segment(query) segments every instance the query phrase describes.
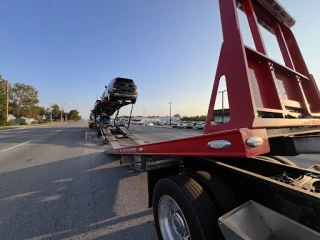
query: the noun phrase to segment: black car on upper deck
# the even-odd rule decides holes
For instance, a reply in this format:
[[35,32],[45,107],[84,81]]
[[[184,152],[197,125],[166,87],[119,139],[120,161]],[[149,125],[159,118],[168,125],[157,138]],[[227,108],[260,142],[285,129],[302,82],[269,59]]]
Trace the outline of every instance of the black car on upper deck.
[[135,84],[133,80],[128,78],[123,78],[119,77],[110,81],[108,85],[105,86],[105,89],[101,98],[102,101],[114,101],[116,100],[129,101],[133,104],[135,103],[138,95],[138,88]]

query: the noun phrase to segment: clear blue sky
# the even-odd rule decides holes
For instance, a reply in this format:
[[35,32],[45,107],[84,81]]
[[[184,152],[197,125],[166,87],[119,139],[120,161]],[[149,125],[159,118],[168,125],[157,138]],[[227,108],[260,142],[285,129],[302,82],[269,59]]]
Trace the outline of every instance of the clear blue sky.
[[[1,0],[0,28],[1,32],[0,43],[0,74],[12,82],[21,82],[32,85],[40,92],[40,105],[47,107],[50,102],[61,104],[71,102],[65,110],[78,109],[83,117],[87,117],[97,95],[101,95],[106,84],[113,78],[118,76],[133,78],[139,87],[139,97],[134,109],[134,115],[142,115],[144,107],[147,115],[169,115],[168,102],[172,101],[172,112],[187,115],[205,114],[208,106],[222,39],[221,34],[220,18],[217,0],[165,0],[161,1],[139,0],[53,0],[49,1],[33,0]],[[309,68],[319,83],[320,77],[319,61],[320,51],[319,16],[320,0],[282,0],[281,2],[297,20],[298,24],[293,28]],[[251,46],[250,35],[247,31],[245,19],[240,15],[241,25],[245,42]],[[281,61],[277,47],[269,47],[268,54]],[[265,39],[268,43],[273,37],[264,32]],[[129,113],[129,108],[121,110],[122,114]]]

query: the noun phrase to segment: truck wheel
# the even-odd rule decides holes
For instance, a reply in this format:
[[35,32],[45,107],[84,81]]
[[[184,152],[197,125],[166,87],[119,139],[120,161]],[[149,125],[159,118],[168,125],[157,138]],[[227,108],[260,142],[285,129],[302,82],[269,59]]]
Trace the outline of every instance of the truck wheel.
[[237,199],[235,195],[229,187],[215,175],[211,173],[203,171],[194,171],[196,172],[192,172],[188,173],[188,177],[189,176],[195,180],[203,187],[210,197],[214,203],[216,207],[218,215],[219,216],[220,216],[226,213],[239,206]]
[[178,239],[223,239],[217,223],[217,217],[215,208],[210,198],[198,183],[188,176],[172,176],[160,180],[155,187],[153,195],[153,208],[155,224],[159,239],[167,240]]

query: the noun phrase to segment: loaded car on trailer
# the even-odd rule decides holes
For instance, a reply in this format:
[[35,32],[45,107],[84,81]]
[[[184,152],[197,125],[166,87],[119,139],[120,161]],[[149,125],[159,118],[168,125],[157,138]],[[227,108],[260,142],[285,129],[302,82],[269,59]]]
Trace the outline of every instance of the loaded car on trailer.
[[108,85],[105,86],[105,89],[102,95],[101,100],[110,102],[111,101],[130,101],[133,105],[134,103],[135,105],[138,94],[138,88],[132,79],[117,77],[110,81]]

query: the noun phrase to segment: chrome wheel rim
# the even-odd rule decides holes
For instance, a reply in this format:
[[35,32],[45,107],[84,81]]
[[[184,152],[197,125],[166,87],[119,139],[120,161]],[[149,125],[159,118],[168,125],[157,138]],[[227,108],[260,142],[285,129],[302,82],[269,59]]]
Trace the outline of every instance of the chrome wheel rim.
[[164,240],[185,240],[190,239],[190,232],[187,223],[183,214],[179,206],[174,199],[167,195],[165,195],[160,198],[158,205],[158,216],[159,224],[162,236]]

